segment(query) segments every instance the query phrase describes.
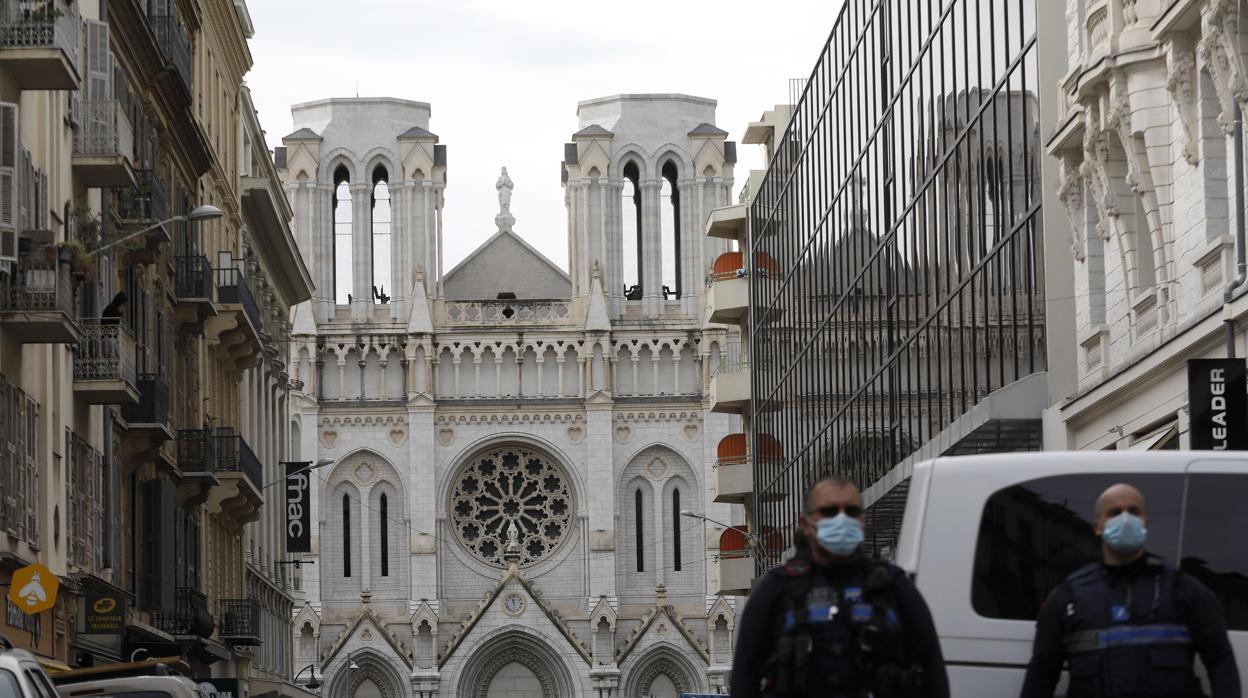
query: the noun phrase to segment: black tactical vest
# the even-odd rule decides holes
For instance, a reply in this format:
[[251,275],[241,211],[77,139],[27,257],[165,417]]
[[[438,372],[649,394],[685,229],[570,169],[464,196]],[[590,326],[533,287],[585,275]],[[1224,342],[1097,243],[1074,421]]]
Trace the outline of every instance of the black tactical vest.
[[1199,682],[1193,672],[1193,650],[1189,630],[1174,603],[1174,591],[1178,572],[1159,566],[1127,579],[1113,581],[1101,564],[1093,563],[1078,570],[1067,579],[1072,600],[1065,611],[1065,646],[1069,664],[1070,684],[1068,695],[1073,698],[1128,696],[1148,696],[1174,698],[1202,695]]
[[[796,558],[785,565],[782,574],[786,595],[786,611],[782,633],[764,671],[763,695],[767,698],[780,698],[798,696],[813,698],[863,698],[873,690],[877,696],[908,695],[892,690],[885,692],[878,685],[877,675],[885,674],[884,680],[906,665],[905,636],[893,597],[893,582],[896,572],[882,563],[864,562],[832,584],[816,573],[810,560]],[[911,677],[917,688],[917,675]]]

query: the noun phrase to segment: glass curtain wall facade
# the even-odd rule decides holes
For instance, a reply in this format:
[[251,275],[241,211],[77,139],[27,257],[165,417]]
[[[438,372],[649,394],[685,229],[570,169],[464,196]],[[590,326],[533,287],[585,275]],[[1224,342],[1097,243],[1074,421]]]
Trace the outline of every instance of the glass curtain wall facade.
[[[758,557],[760,571],[779,562],[809,485],[824,474],[843,473],[865,490],[945,430],[993,391],[1045,368],[1035,21],[1034,0],[846,0],[749,211],[752,253],[750,327],[754,444],[779,440],[787,457],[771,460],[756,452],[754,529],[767,544]],[[890,555],[899,528],[906,490],[905,482],[868,502],[868,547],[878,554]]]

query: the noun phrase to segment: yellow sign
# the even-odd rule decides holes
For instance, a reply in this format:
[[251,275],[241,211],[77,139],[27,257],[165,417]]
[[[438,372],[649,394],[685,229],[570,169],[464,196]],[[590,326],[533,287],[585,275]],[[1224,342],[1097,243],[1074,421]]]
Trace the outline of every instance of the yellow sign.
[[116,598],[108,597],[102,597],[93,603],[93,609],[96,613],[105,614],[113,612],[117,606]]
[[36,563],[20,569],[12,575],[9,594],[9,599],[15,607],[27,614],[36,614],[52,608],[55,604],[59,585],[59,578],[43,565]]

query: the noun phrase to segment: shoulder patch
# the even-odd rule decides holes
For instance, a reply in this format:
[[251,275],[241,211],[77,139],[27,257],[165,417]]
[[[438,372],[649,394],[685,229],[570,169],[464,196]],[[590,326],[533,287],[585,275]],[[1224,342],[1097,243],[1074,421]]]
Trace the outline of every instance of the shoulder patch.
[[795,558],[788,561],[784,567],[784,575],[791,577],[795,577],[804,576],[810,573],[811,569],[811,565],[809,561],[801,558]]

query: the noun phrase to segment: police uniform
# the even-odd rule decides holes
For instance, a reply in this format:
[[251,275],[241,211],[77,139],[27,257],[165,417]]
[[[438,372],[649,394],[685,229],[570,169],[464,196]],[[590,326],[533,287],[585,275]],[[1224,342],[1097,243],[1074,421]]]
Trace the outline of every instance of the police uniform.
[[737,626],[738,644],[733,666],[731,692],[734,698],[784,698],[797,696],[815,698],[861,698],[870,694],[879,698],[948,697],[948,685],[931,616],[920,595],[898,567],[857,557],[833,566],[820,566],[800,556],[766,574],[751,596]]
[[1239,684],[1233,654],[1217,604],[1210,593],[1194,579],[1169,567],[1139,559],[1127,566],[1109,566],[1099,563],[1086,565],[1069,576],[1047,599],[1038,620],[1033,655],[1023,687],[1022,698],[1052,698],[1064,658],[1068,664],[1070,680],[1067,695],[1071,698],[1193,698],[1205,695],[1193,670],[1194,656],[1198,651],[1209,672],[1214,698],[1240,697]]

